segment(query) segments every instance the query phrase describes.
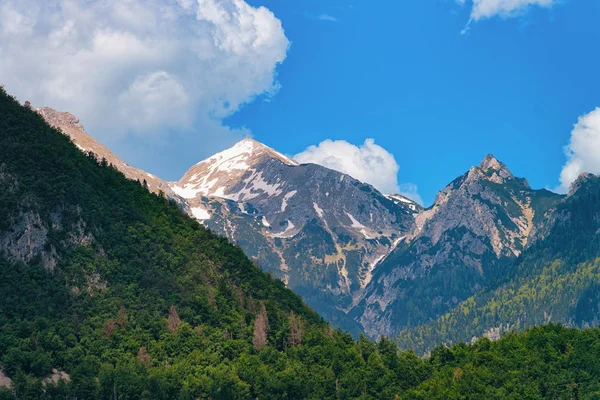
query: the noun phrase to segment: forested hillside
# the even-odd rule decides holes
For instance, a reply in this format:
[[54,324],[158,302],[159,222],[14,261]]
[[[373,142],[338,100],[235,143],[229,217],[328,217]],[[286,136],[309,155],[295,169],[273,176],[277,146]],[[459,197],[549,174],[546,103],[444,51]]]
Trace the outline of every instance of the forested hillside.
[[240,250],[201,226],[163,197],[149,193],[141,184],[128,180],[113,167],[79,151],[68,138],[45,124],[41,117],[0,90],[0,399],[210,399],[312,399],[593,398],[600,395],[600,329],[578,330],[549,326],[506,336],[495,343],[483,338],[472,346],[437,347],[429,359],[421,359],[412,352],[399,353],[395,344],[385,338],[374,343],[362,337],[355,342],[349,334],[332,330],[293,293],[253,265]]

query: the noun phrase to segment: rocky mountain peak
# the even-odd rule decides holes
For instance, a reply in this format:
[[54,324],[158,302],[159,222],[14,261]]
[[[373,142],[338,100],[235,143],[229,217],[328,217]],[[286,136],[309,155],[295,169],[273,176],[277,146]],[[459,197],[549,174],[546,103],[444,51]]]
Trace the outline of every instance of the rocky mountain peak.
[[84,128],[79,119],[72,114],[68,112],[60,112],[48,107],[42,107],[37,109],[37,111],[51,126],[60,127],[68,126],[72,126],[83,131]]
[[[526,243],[532,227],[534,211],[531,204],[534,193],[525,179],[514,177],[506,165],[489,153],[478,166],[471,167],[467,173],[456,179],[439,192],[432,207],[418,214],[415,220],[416,226],[415,237],[424,235],[430,237],[433,244],[441,240],[446,232],[452,229],[463,227],[481,237],[488,237],[493,251],[497,257],[518,255]],[[506,222],[502,224],[496,223],[500,219]]]
[[[383,260],[369,284],[361,296],[361,301],[353,313],[360,315],[358,319],[367,333],[371,335],[394,335],[399,327],[415,324],[416,320],[423,317],[423,322],[431,315],[441,315],[448,309],[467,298],[500,273],[506,265],[514,261],[528,245],[535,228],[536,219],[540,219],[558,200],[557,195],[545,190],[531,190],[525,179],[514,177],[507,167],[492,155],[487,155],[481,163],[453,181],[438,193],[434,205],[415,215],[415,229],[403,240],[403,245],[396,248]],[[423,316],[416,314],[415,309],[424,311]],[[426,299],[419,300],[425,294]]]
[[[290,158],[251,138],[246,138],[231,147],[200,162],[187,171],[180,181],[172,184],[173,190],[184,198],[190,199],[198,196],[219,197],[234,200],[247,200],[253,197],[260,191],[267,193],[276,193],[278,188],[274,185],[266,183],[262,174],[263,166],[269,163],[274,163],[278,166],[285,167],[295,167],[299,164]],[[244,186],[234,194],[231,189],[240,185]],[[244,188],[247,192],[243,193]],[[255,184],[251,184],[253,180]]]
[[499,161],[493,154],[489,154],[484,157],[484,158],[478,167],[485,171],[492,169],[493,170],[499,170],[505,165]]
[[580,189],[585,183],[587,181],[594,177],[595,177],[595,175],[587,172],[584,172],[579,175],[577,179],[571,183],[570,188],[568,193],[568,197],[572,196],[572,195]]
[[221,165],[226,163],[243,161],[253,163],[260,161],[267,157],[268,158],[276,159],[287,165],[296,166],[298,163],[286,156],[278,152],[262,143],[250,138],[245,138],[231,147],[204,160],[197,164],[198,165],[205,163],[212,163],[216,160]]
[[496,183],[502,184],[509,180],[515,179],[513,175],[505,164],[501,162],[491,154],[487,154],[479,165],[471,168],[466,179],[470,182],[475,181],[485,180]]

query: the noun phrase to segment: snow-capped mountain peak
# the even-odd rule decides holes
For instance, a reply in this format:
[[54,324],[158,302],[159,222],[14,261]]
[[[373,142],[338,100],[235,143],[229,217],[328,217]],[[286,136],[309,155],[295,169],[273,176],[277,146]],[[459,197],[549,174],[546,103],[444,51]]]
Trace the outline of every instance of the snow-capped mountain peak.
[[245,138],[231,147],[200,162],[196,165],[207,164],[212,164],[214,169],[218,168],[225,170],[243,169],[245,170],[249,168],[248,161],[256,160],[264,157],[268,157],[277,159],[285,164],[294,166],[299,164],[290,158],[251,138]]
[[267,183],[261,173],[260,164],[274,162],[285,167],[295,167],[299,164],[290,158],[251,138],[246,138],[233,146],[200,162],[187,171],[180,181],[172,184],[172,190],[183,198],[190,199],[200,196],[217,197],[238,201],[251,199],[263,193],[271,194],[278,194],[280,187],[275,183]]

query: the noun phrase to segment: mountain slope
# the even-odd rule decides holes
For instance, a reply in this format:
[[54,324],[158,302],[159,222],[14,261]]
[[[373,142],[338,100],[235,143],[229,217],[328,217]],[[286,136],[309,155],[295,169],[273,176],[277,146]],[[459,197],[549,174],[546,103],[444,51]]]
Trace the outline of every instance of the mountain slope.
[[76,117],[67,112],[59,112],[48,107],[43,107],[36,110],[44,119],[49,125],[58,129],[68,136],[79,149],[84,152],[91,152],[96,155],[99,160],[104,159],[120,171],[129,179],[141,182],[145,181],[150,191],[156,193],[162,192],[169,197],[177,200],[168,183],[155,176],[140,169],[131,166],[114,154],[105,146],[98,142],[85,132],[84,127]]
[[441,342],[449,343],[481,336],[496,338],[503,333],[549,322],[557,322],[580,327],[597,326],[600,321],[600,227],[600,178],[585,173],[574,183],[568,196],[546,213],[531,244],[523,253],[516,263],[505,271],[493,285],[480,291],[431,323],[402,331],[397,338],[402,347],[424,352],[430,350]]
[[432,207],[419,213],[416,218],[414,231],[401,245],[382,261],[359,303],[350,313],[362,323],[366,332],[372,335],[384,334],[393,335],[404,327],[418,325],[437,317],[485,286],[512,264],[527,245],[532,232],[547,210],[561,198],[557,195],[545,190],[532,190],[524,179],[514,177],[507,167],[489,154],[479,166],[471,168],[468,172],[455,180],[439,193]]
[[199,163],[190,169],[179,182],[171,184],[173,191],[185,199],[194,215],[212,230],[227,237],[242,248],[262,268],[271,272],[304,298],[306,302],[328,320],[357,334],[361,331],[360,325],[345,316],[344,309],[352,303],[353,297],[367,285],[379,260],[387,254],[412,227],[416,205],[408,200],[394,202],[371,187],[344,174],[313,164],[299,165],[294,161],[251,139],[245,139],[234,146]]
[[138,183],[126,179],[115,169],[81,152],[64,136],[47,126],[40,117],[1,92],[0,97],[0,292],[0,363],[5,374],[19,380],[19,372],[44,377],[53,368],[67,370],[83,398],[91,398],[95,380],[106,362],[114,368],[121,362],[134,362],[138,353],[148,352],[154,363],[172,363],[180,359],[190,345],[203,350],[216,345],[224,338],[240,341],[238,346],[252,340],[252,322],[265,305],[270,328],[265,339],[277,349],[285,348],[290,312],[302,321],[305,331],[323,331],[326,326],[297,296],[254,266],[240,250],[185,216],[175,204],[150,193]]
[[163,194],[179,203],[186,212],[212,230],[236,243],[262,269],[282,280],[330,322],[351,332],[356,336],[363,331],[360,324],[347,316],[345,310],[369,282],[378,263],[412,229],[413,217],[423,208],[401,195],[383,196],[373,188],[346,175],[314,164],[300,165],[293,160],[252,139],[244,139],[231,148],[200,162],[188,170],[178,182],[168,183],[153,175],[130,166],[86,133],[80,123],[73,115],[45,107],[36,110],[49,123],[70,137],[80,150],[94,153],[99,160],[105,159],[130,179],[147,183],[149,191]]

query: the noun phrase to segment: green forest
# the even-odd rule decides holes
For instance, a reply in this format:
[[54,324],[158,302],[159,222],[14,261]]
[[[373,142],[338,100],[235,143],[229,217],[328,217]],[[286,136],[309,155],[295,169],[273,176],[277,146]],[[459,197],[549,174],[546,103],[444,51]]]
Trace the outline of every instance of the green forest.
[[[375,342],[333,329],[279,281],[260,271],[240,250],[185,215],[176,204],[162,196],[149,193],[141,183],[128,180],[112,166],[78,150],[67,137],[45,124],[41,117],[2,91],[0,95],[0,328],[0,369],[13,383],[0,390],[0,399],[482,399],[600,399],[600,329],[577,330],[554,325],[531,328],[523,333],[508,333],[496,342],[483,338],[470,345],[437,346],[426,359],[411,351],[400,351],[395,343],[384,337]],[[48,380],[55,370],[68,374],[68,378]]]

